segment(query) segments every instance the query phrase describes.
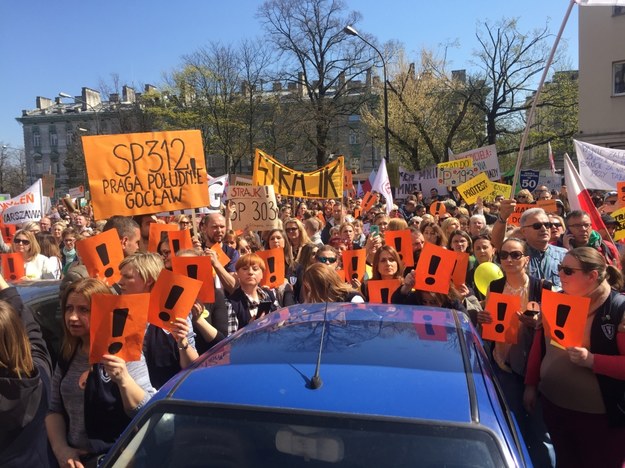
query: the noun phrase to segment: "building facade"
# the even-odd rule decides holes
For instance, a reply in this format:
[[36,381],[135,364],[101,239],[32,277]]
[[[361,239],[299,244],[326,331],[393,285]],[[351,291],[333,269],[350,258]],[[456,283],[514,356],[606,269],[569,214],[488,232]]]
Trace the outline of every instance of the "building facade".
[[579,129],[578,140],[606,147],[625,149],[625,6],[593,6],[579,8]]

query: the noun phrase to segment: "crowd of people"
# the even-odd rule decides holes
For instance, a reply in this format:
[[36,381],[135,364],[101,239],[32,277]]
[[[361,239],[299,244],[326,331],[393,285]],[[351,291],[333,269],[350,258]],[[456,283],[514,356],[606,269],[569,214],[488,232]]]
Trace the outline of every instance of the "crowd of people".
[[[468,206],[454,191],[441,196],[435,188],[428,195],[417,191],[387,212],[381,199],[365,212],[360,198],[337,200],[294,200],[277,196],[281,225],[265,232],[231,229],[235,204],[225,204],[219,214],[158,216],[149,214],[132,217],[116,216],[94,223],[89,206],[79,210],[66,203],[59,204],[38,223],[26,223],[16,231],[11,242],[0,241],[0,251],[21,253],[25,264],[25,279],[59,279],[64,338],[54,370],[36,322],[14,288],[0,277],[0,412],[7,423],[0,430],[0,466],[89,466],[112,445],[131,419],[162,385],[220,341],[276,309],[297,303],[370,301],[372,280],[397,280],[397,289],[389,296],[392,303],[454,308],[467,315],[477,328],[494,320],[484,308],[489,295],[496,292],[520,297],[518,343],[485,343],[506,400],[516,417],[535,465],[612,467],[625,464],[625,298],[620,294],[624,287],[621,258],[625,246],[612,240],[617,221],[609,216],[616,204],[616,192],[594,193],[595,202],[603,217],[606,229],[594,231],[589,213],[569,210],[565,187],[559,192],[540,187],[533,193],[523,189],[512,199],[498,198]],[[89,366],[91,300],[94,294],[149,294],[162,270],[172,270],[172,256],[209,256],[215,273],[215,302],[206,304],[198,300],[184,319],[175,319],[169,332],[150,324],[146,329],[141,360],[127,363],[115,355],[105,355],[100,363]],[[386,231],[409,230],[415,266],[427,243],[470,255],[464,285],[451,285],[448,295],[415,289],[415,267],[407,267],[394,246],[385,244]],[[591,298],[582,346],[564,349],[554,346],[543,331],[540,304],[544,289]],[[90,277],[77,252],[76,244],[84,238],[115,229],[125,258],[119,266],[121,279],[112,286]],[[154,252],[147,252],[151,223],[175,223],[180,230],[190,229],[193,247],[173,254],[165,232]],[[285,281],[273,289],[262,285],[267,264],[257,252],[267,249],[283,250]],[[346,277],[342,252],[363,249],[367,264],[363,277]],[[491,282],[485,292],[476,283],[476,269],[487,262],[500,265],[503,277]],[[523,212],[518,227],[508,222],[517,204],[554,199],[553,211],[534,206]],[[219,246],[228,260],[221,260],[215,245]]]

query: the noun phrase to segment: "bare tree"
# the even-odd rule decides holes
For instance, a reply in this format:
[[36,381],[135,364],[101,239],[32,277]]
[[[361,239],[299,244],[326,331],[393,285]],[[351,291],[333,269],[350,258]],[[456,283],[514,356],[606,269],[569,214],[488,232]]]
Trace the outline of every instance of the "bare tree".
[[284,81],[296,84],[300,92],[293,95],[294,104],[300,107],[302,118],[297,122],[299,127],[306,132],[306,137],[314,152],[318,166],[325,164],[331,151],[329,147],[330,130],[339,123],[339,117],[357,113],[362,105],[370,97],[364,92],[366,88],[353,86],[357,77],[371,66],[372,50],[360,40],[350,40],[342,30],[348,25],[356,26],[362,17],[357,11],[347,11],[345,2],[341,0],[266,0],[257,12],[270,40],[283,60],[279,77]]

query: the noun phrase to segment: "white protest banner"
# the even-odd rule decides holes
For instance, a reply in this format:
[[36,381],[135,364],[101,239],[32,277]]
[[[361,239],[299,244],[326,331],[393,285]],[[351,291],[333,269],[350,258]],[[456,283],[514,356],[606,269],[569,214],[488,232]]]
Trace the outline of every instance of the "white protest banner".
[[209,213],[216,213],[220,212],[222,196],[223,196],[225,190],[228,186],[228,174],[219,177],[213,178],[209,181],[208,185],[209,195],[209,200],[210,204],[207,208]]
[[501,177],[497,155],[496,145],[495,144],[483,147],[458,154],[450,155],[450,160],[455,160],[467,158],[472,158],[473,164],[479,171],[475,173],[485,172],[490,180],[499,181]]
[[549,190],[553,190],[560,191],[563,183],[561,175],[552,175],[549,170],[540,170],[539,183],[538,181],[539,186],[545,185]]
[[574,141],[579,168],[579,174],[582,182],[587,189],[615,190],[617,182],[625,180],[625,150],[607,148],[594,145],[576,140]]
[[81,198],[85,196],[85,192],[84,187],[83,185],[77,187],[69,188],[68,193],[69,194],[71,198]]
[[400,199],[405,199],[407,195],[411,194],[415,191],[419,190],[423,193],[429,194],[432,188],[438,189],[438,171],[436,166],[435,166],[418,171],[409,171],[400,167],[399,168],[399,185],[396,189],[395,198]]
[[474,166],[471,158],[463,158],[452,161],[437,164],[438,174],[438,182],[439,188],[444,188],[452,186],[455,187],[466,182],[479,174],[478,169]]
[[39,221],[42,216],[43,205],[42,194],[42,180],[38,179],[33,185],[19,195],[8,200],[0,201],[0,210],[2,214],[2,220],[4,224],[17,224],[32,221]]
[[262,231],[279,227],[279,212],[276,201],[274,187],[272,186],[228,186],[228,200],[235,203],[236,207],[236,211],[232,219],[233,230],[245,229]]

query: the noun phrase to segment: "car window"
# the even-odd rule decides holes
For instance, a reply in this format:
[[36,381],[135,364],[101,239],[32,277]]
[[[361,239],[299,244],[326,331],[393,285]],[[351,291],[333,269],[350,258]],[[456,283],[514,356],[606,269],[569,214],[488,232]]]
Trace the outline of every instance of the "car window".
[[57,361],[63,335],[62,318],[60,308],[60,302],[58,296],[41,300],[33,300],[26,303],[31,309],[34,317],[39,324],[54,366]]
[[249,466],[254,467],[299,466],[306,462],[306,466],[317,467],[392,466],[396,467],[431,466],[496,467],[505,466],[491,433],[476,427],[426,423],[420,424],[359,418],[342,415],[338,417],[304,413],[282,413],[250,410],[161,404],[156,406],[164,409],[155,411],[140,420],[131,437],[122,444],[122,452],[111,455],[105,466],[121,467],[126,466],[140,467],[157,466],[181,467],[220,466]]

